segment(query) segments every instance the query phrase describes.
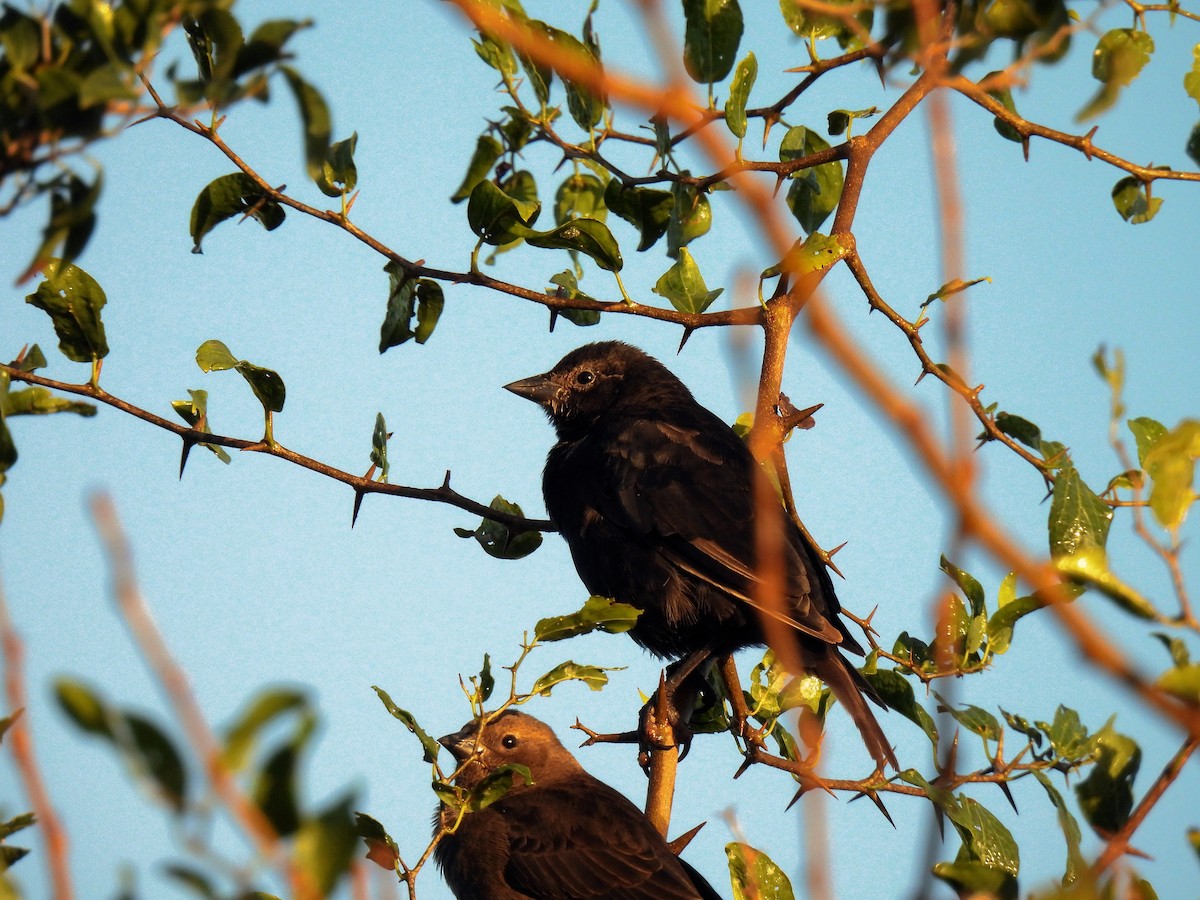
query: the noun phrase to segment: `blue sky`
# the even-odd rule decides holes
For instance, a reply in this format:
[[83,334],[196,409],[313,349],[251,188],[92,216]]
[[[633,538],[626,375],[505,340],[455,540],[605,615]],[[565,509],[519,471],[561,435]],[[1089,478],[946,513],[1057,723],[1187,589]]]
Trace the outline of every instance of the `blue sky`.
[[[313,802],[356,785],[360,808],[384,822],[409,857],[423,849],[434,801],[416,743],[382,708],[369,686],[379,684],[436,735],[456,730],[468,715],[456,679],[477,672],[484,653],[507,664],[537,618],[576,609],[587,597],[557,536],[522,562],[495,561],[450,530],[477,520],[446,506],[369,496],[352,531],[348,489],[267,457],[239,455],[228,468],[198,450],[180,481],[176,439],[106,408],[95,419],[19,419],[11,424],[22,457],[6,484],[0,560],[8,605],[29,649],[30,716],[46,777],[72,840],[72,867],[82,896],[112,895],[122,863],[134,863],[147,896],[172,896],[156,862],[174,853],[166,816],[137,793],[110,752],[69,727],[49,696],[52,676],[81,676],[121,704],[170,716],[110,603],[107,570],[85,507],[92,490],[111,492],[130,533],[143,591],[212,722],[225,722],[266,683],[307,685],[322,714],[323,728],[307,772]],[[95,149],[106,178],[98,228],[81,263],[106,289],[109,346],[102,384],[112,393],[163,414],[190,388],[207,388],[215,430],[255,438],[262,427],[257,404],[236,375],[198,371],[194,349],[212,337],[285,378],[289,396],[274,433],[284,445],[350,471],[365,471],[376,411],[388,417],[393,482],[435,487],[449,468],[457,491],[485,502],[498,493],[541,516],[540,473],[553,433],[535,407],[500,390],[590,339],[627,339],[666,361],[704,403],[730,422],[746,408],[744,375],[755,372],[756,335],[740,356],[727,329],[698,331],[678,357],[679,328],[616,315],[585,331],[562,320],[550,335],[544,308],[478,289],[447,285],[445,313],[429,344],[376,352],[388,287],[382,259],[338,230],[295,214],[270,235],[253,223],[221,225],[193,256],[187,219],[197,191],[232,168],[214,148],[169,122],[154,121]],[[1028,164],[976,106],[952,105],[964,203],[968,277],[992,277],[968,296],[974,375],[992,399],[1070,445],[1083,476],[1099,489],[1120,468],[1106,445],[1108,393],[1088,362],[1098,345],[1121,346],[1128,360],[1127,408],[1170,425],[1197,411],[1195,186],[1156,185],[1166,202],[1154,222],[1134,228],[1119,219],[1108,196],[1117,171],[1047,142],[1034,142]],[[358,131],[356,224],[408,257],[464,270],[473,241],[463,205],[450,205],[478,134],[503,102],[453,8],[434,2],[299,5],[263,0],[238,6],[244,22],[311,13],[317,25],[295,39],[300,66],[331,103],[336,139]],[[798,509],[822,545],[850,542],[838,557],[842,605],[863,615],[878,603],[876,626],[887,640],[903,630],[928,636],[950,526],[935,491],[900,440],[798,328],[783,388],[799,406],[824,403],[816,428],[796,435],[787,447]],[[1139,796],[1176,748],[1177,737],[1080,661],[1047,616],[1021,622],[1014,647],[989,673],[956,684],[958,700],[1048,720],[1063,702],[1095,729],[1110,715],[1144,747]],[[942,279],[926,117],[914,114],[874,158],[854,231],[879,292],[909,317]],[[727,810],[750,842],[772,854],[801,885],[805,804],[784,813],[792,782],[764,768],[730,781],[739,761],[727,737],[700,739],[681,769],[673,832],[708,820],[686,857],[726,893]],[[931,815],[918,801],[890,800],[894,830],[869,805],[826,800],[833,883],[839,896],[908,896],[920,881]],[[1183,20],[1171,31],[1154,21],[1158,49],[1149,68],[1102,121],[1096,143],[1139,161],[1191,168],[1182,148],[1198,110],[1181,86],[1198,30]],[[599,730],[622,730],[657,679],[657,664],[623,636],[595,636],[541,650],[528,665],[527,681],[564,659],[624,667],[601,694],[571,684],[528,706],[570,743],[575,716]],[[305,178],[295,105],[281,80],[269,105],[236,107],[221,135],[270,181],[321,207],[330,204]],[[11,282],[35,248],[42,210],[29,208],[0,223],[4,283],[0,313],[5,359],[36,340],[51,358],[50,377],[83,382],[87,371],[57,355],[50,323]],[[1139,865],[1163,897],[1184,896],[1197,874],[1182,832],[1196,820],[1200,772],[1193,762],[1133,841],[1157,859]],[[1015,789],[1021,814],[1014,817],[997,790],[975,794],[1015,832],[1026,891],[1061,875],[1066,850],[1049,802],[1026,782]],[[1047,507],[1036,473],[993,445],[979,453],[988,500],[1025,547],[1044,551]],[[727,287],[775,262],[730,194],[714,197],[715,230],[692,246],[710,287]],[[868,307],[843,270],[826,279],[826,296],[879,365],[906,386],[920,370],[901,334]],[[1067,59],[1016,96],[1023,114],[1063,130],[1095,89],[1085,35]],[[805,60],[771,3],[749,4],[744,48],[754,48],[761,69],[750,105],[776,99],[795,82],[781,70]],[[900,94],[864,67],[821,82],[787,120],[820,128],[829,109],[886,106]],[[630,72],[657,74],[631,5],[605,0],[596,21],[607,61]],[[1110,547],[1117,572],[1171,610],[1165,574],[1118,518]],[[1079,601],[1153,673],[1168,664],[1161,646],[1096,596]],[[586,768],[640,802],[645,782],[628,748],[600,747],[578,752]],[[498,258],[496,276],[538,289],[567,264],[563,253],[523,248]],[[644,303],[667,262],[660,253],[636,254],[633,230],[616,221],[628,291]],[[870,768],[851,724],[838,710],[829,722],[828,772],[854,778]],[[931,771],[927,741],[893,713],[882,718],[904,764]],[[530,12],[576,30],[586,4],[527,3]],[[929,379],[908,394],[940,422],[948,399]],[[547,200],[558,182],[553,154],[527,154]],[[1002,573],[971,552],[958,562],[981,577],[992,603]],[[25,806],[7,759],[0,769],[0,797],[10,813]],[[591,267],[580,287],[604,299],[617,296],[611,277]],[[39,859],[15,871],[34,897],[44,893]],[[449,896],[433,870],[422,876],[422,897]],[[935,858],[953,858],[954,838]],[[1194,580],[1194,548],[1183,559]]]

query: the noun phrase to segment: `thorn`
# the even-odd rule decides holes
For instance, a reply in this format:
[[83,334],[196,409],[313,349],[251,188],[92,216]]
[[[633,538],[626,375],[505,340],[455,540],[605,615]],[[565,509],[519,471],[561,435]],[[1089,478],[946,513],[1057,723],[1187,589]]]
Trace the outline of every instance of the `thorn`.
[[694,328],[688,327],[685,326],[680,343],[677,349],[677,355],[682,352],[686,343],[694,331]]
[[179,478],[182,479],[187,461],[189,457],[191,448],[195,445],[195,440],[185,435],[182,439],[183,443],[179,471]]
[[807,787],[802,784],[785,808],[785,812],[791,809],[807,791]]
[[737,780],[754,764],[754,760],[748,755],[746,755],[733,777],[733,780]]
[[1084,137],[1083,142],[1083,151],[1087,160],[1091,162],[1093,149],[1092,141],[1093,137],[1098,131],[1099,125],[1094,125]]
[[450,485],[451,471],[448,469],[445,474],[442,486],[441,485],[442,489],[450,490]]
[[1005,782],[997,782],[998,787],[1001,789],[1014,812],[1020,814],[1016,804],[1008,784]]
[[549,328],[549,332],[553,334],[556,322],[559,314],[557,310],[553,308],[550,309]]
[[877,73],[882,87],[886,88],[885,69],[884,61],[881,55],[874,60]]
[[1030,155],[1029,151],[1030,145],[1029,137],[1027,135],[1022,137],[1022,145],[1025,162],[1029,162]]
[[668,846],[677,857],[686,847],[696,835],[708,822],[703,821],[688,831],[673,840],[668,842]]
[[848,543],[848,541],[845,541],[840,544],[827,552],[828,557],[831,558],[844,548]]
[[778,175],[773,191],[772,196],[773,199],[776,198],[783,183],[787,180],[786,176]]
[[864,792],[864,795],[871,799],[877,808],[889,823],[895,830],[896,826],[885,805],[882,800],[874,790]]
[[353,528],[357,519],[365,493],[363,491],[355,489],[355,497],[353,505],[351,527]]

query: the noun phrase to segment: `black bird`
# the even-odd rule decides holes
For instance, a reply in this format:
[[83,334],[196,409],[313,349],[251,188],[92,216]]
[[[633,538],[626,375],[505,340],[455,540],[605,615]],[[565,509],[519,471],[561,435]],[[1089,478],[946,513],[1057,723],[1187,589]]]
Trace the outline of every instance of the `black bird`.
[[[567,542],[577,571],[588,591],[633,605],[643,611],[630,633],[636,642],[659,657],[675,659],[722,654],[765,643],[762,616],[781,616],[755,602],[754,478],[757,464],[743,441],[720,418],[696,402],[686,386],[662,364],[639,349],[620,342],[600,342],[574,349],[548,372],[506,385],[508,390],[543,406],[559,438],[549,454],[543,476],[544,499],[550,517]],[[795,635],[794,650],[804,668],[820,677],[850,712],[874,761],[899,768],[890,744],[863,697],[884,706],[876,692],[838,649],[864,653],[839,617],[841,608],[827,569],[796,525],[784,516],[787,608],[783,619]]]
[[[467,790],[504,764],[527,766],[534,784],[527,784],[519,774],[508,794],[479,811],[465,814],[454,833],[446,834],[435,849],[435,858],[457,900],[651,900],[721,900],[702,876],[675,855],[644,814],[622,794],[587,773],[546,724],[517,710],[508,710],[481,728],[475,719],[458,732],[438,739],[463,766],[456,783]],[[457,814],[443,805],[435,816],[435,828],[453,825]]]

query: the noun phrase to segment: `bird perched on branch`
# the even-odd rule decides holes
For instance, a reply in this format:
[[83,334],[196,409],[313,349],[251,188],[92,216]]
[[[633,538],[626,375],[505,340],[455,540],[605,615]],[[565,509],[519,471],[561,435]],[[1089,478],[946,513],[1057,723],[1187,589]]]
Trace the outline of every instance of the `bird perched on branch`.
[[[454,831],[441,838],[434,855],[457,900],[558,900],[563,897],[590,900],[719,900],[719,896],[697,871],[679,859],[643,813],[623,795],[587,773],[546,724],[517,710],[507,710],[480,729],[478,719],[468,723],[458,732],[438,739],[463,766],[455,783],[468,790],[507,763],[527,767],[532,784],[516,773],[513,786],[505,795],[479,811],[466,813]],[[452,826],[458,814],[442,805],[435,818],[435,829]]]
[[788,648],[774,648],[781,659],[798,659],[801,668],[820,677],[849,711],[874,761],[898,768],[893,750],[864,698],[884,706],[875,691],[839,651],[864,652],[839,617],[841,609],[827,569],[795,523],[782,515],[785,596],[779,604],[763,604],[757,597],[754,481],[758,465],[743,441],[720,418],[696,402],[686,386],[662,364],[639,349],[620,342],[600,342],[574,349],[548,372],[505,385],[507,389],[542,406],[559,438],[549,454],[543,476],[544,499],[551,519],[566,540],[579,575],[590,592],[633,605],[643,611],[630,633],[636,642],[659,657],[684,660],[679,667],[690,672],[703,658],[766,643],[764,616],[783,623],[792,640]]

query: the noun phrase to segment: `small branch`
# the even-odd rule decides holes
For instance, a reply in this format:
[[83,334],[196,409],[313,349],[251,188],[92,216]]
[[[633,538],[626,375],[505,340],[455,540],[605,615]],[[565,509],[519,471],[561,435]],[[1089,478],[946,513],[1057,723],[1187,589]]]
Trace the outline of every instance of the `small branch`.
[[1093,875],[1098,877],[1112,863],[1126,853],[1133,835],[1149,813],[1178,776],[1188,759],[1200,744],[1200,739],[1192,735],[1181,747],[1172,758],[1146,793],[1118,833],[1112,837],[1092,866]]
[[13,379],[96,400],[169,432],[192,444],[209,444],[276,457],[350,486],[359,494],[377,493],[447,504],[520,530],[555,531],[554,524],[548,520],[517,517],[492,509],[486,505],[463,496],[449,486],[449,475],[439,488],[420,488],[381,482],[349,473],[293,451],[276,442],[271,444],[196,430],[166,419],[89,384],[76,384],[57,381],[0,363],[0,371]]
[[241,790],[222,760],[221,748],[189,686],[186,674],[173,657],[156,625],[136,583],[131,551],[111,500],[107,495],[97,494],[91,498],[91,511],[110,560],[116,606],[188,737],[189,744],[200,758],[215,793],[234,820],[251,840],[259,854],[280,870],[299,898],[316,898],[317,892],[310,878],[289,859],[272,825],[263,813]]
[[24,646],[11,621],[3,591],[0,584],[0,645],[3,649],[5,685],[9,714],[15,721],[8,734],[13,755],[24,790],[43,833],[46,851],[46,863],[53,889],[53,900],[72,900],[74,893],[68,857],[68,837],[50,799],[38,767],[28,715],[22,714],[28,705],[24,677]]

